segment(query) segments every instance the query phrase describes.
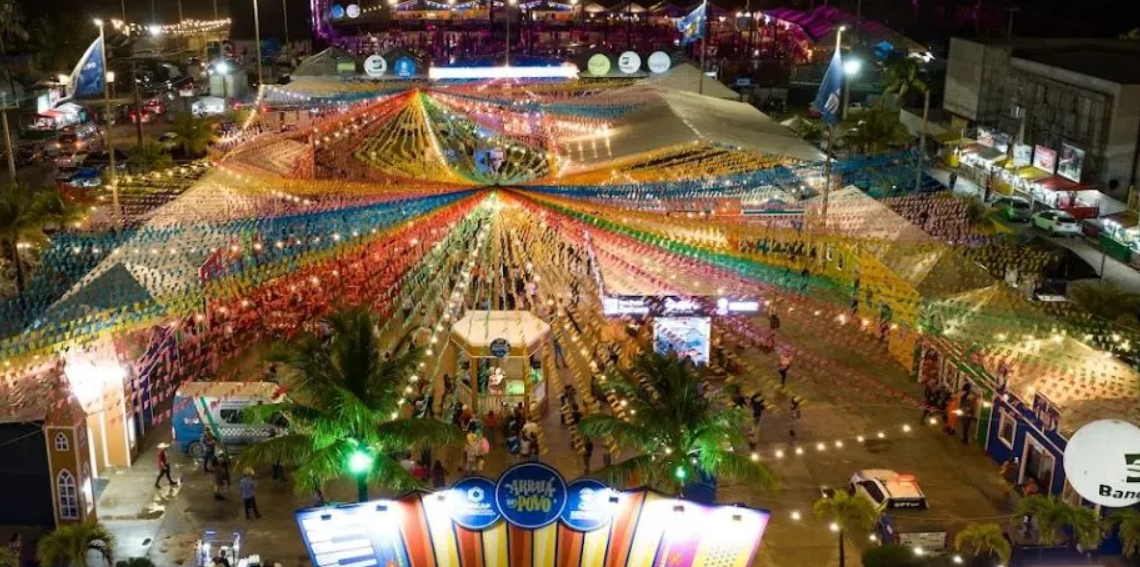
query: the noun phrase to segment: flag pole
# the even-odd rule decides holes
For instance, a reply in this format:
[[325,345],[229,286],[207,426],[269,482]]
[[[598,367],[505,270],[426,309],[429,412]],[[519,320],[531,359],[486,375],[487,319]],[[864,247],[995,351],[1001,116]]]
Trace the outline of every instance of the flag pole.
[[[831,187],[831,166],[833,146],[833,140],[834,126],[828,120],[828,128],[827,149],[825,155],[825,183],[823,191],[822,222],[822,226],[825,232],[828,218],[829,195]],[[841,38],[846,26],[840,26],[837,30],[836,52],[839,53],[841,49]],[[841,79],[846,81],[846,76]]]
[[701,36],[700,47],[701,52],[700,57],[700,69],[698,89],[698,94],[703,94],[703,85],[705,76],[706,48],[706,39],[708,28],[707,0],[702,4],[702,14],[703,28]]

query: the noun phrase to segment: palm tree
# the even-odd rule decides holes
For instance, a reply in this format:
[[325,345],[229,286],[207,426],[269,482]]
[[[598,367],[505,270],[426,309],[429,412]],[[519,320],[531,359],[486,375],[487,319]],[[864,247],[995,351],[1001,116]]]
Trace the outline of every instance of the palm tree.
[[89,552],[94,551],[98,552],[109,567],[113,564],[115,541],[114,535],[103,525],[93,520],[81,523],[63,526],[43,537],[39,542],[36,555],[40,564],[49,567],[88,567],[87,557]]
[[145,173],[157,170],[166,169],[172,167],[174,163],[173,159],[160,144],[151,142],[138,145],[130,152],[128,159],[128,165],[134,173]]
[[34,187],[24,184],[15,184],[0,188],[0,244],[7,249],[16,272],[16,287],[18,292],[23,292],[25,285],[25,277],[19,251],[20,245],[25,243],[35,245],[48,243],[43,227],[50,223],[65,223],[73,210],[65,202],[61,193],[57,188],[49,186]]
[[1103,538],[1104,528],[1097,514],[1093,509],[1071,504],[1055,496],[1034,495],[1022,500],[1018,505],[1017,516],[1030,516],[1034,518],[1040,531],[1042,542],[1051,545],[1056,545],[1066,541],[1068,536],[1062,531],[1066,528],[1070,529],[1078,545],[1084,549],[1095,549]]
[[1000,524],[969,524],[955,536],[955,548],[978,563],[986,565],[1003,564],[1008,563],[1012,551],[1010,543],[1006,538]]
[[839,567],[845,567],[845,536],[848,531],[854,531],[860,533],[868,532],[874,527],[879,515],[878,510],[866,499],[841,490],[829,496],[825,496],[816,501],[813,506],[813,513],[818,519],[830,522],[830,528],[838,534],[839,558]]
[[214,129],[214,120],[209,118],[199,118],[186,111],[175,115],[170,131],[175,135],[174,139],[186,157],[196,157],[204,154],[212,143],[219,139]]
[[875,153],[884,151],[891,147],[899,145],[910,138],[905,126],[900,122],[897,112],[879,107],[873,107],[851,115],[847,122],[847,129],[844,135],[844,143],[848,146],[863,153]]
[[1077,304],[1093,315],[1110,320],[1115,320],[1123,314],[1135,314],[1140,308],[1140,294],[1133,292],[1127,291],[1115,285],[1102,282],[1098,285],[1083,285],[1071,287],[1068,294],[1070,300]]
[[[326,340],[312,334],[303,335],[279,356],[291,372],[290,399],[284,402],[255,407],[250,418],[263,420],[278,415],[289,421],[286,433],[249,447],[238,458],[239,466],[279,463],[296,467],[296,488],[304,492],[320,490],[326,481],[345,476],[347,466],[356,480],[361,501],[367,499],[367,488],[370,481],[387,490],[400,491],[419,487],[420,483],[401,466],[394,455],[419,447],[444,445],[460,439],[460,432],[452,426],[432,419],[400,418],[404,391],[420,357],[420,350],[412,348],[386,359],[376,332],[376,319],[366,307],[353,307],[332,313],[326,321],[332,330],[331,339]],[[401,352],[404,340],[396,349]]]
[[1115,512],[1109,517],[1110,521],[1118,525],[1119,536],[1122,544],[1122,554],[1127,557],[1134,557],[1140,554],[1140,512],[1135,508],[1125,508]]
[[604,387],[619,398],[627,413],[625,417],[595,414],[583,418],[578,427],[583,435],[590,438],[612,438],[620,445],[633,451],[634,456],[600,470],[596,475],[612,482],[627,484],[636,481],[672,494],[684,495],[685,489],[706,479],[720,477],[747,483],[767,491],[776,490],[777,483],[774,473],[754,455],[746,456],[734,452],[732,448],[745,445],[744,429],[747,417],[719,394],[704,396],[700,390],[701,377],[694,365],[673,355],[646,353],[635,361],[630,371],[618,374],[605,382]]
[[[917,92],[926,92],[928,87],[921,77],[923,69],[918,59],[907,56],[890,58],[885,64],[885,72],[883,94],[896,93],[900,102],[904,100],[907,93],[913,90]],[[879,107],[883,102],[881,98]]]

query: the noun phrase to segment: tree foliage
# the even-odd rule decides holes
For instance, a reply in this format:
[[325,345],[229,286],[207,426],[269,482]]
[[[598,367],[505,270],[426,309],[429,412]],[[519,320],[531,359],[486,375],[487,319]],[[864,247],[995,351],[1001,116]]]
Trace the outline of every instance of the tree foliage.
[[1135,314],[1140,308],[1140,294],[1128,291],[1109,283],[1102,282],[1098,284],[1073,286],[1069,289],[1068,298],[1093,315],[1110,320],[1116,320],[1122,314]]
[[898,111],[877,107],[871,107],[850,115],[845,125],[845,131],[843,137],[843,143],[849,148],[860,153],[877,153],[901,145],[911,138],[906,128],[899,120]]
[[1125,508],[1116,511],[1109,517],[1110,521],[1118,526],[1119,537],[1122,545],[1122,555],[1129,557],[1135,557],[1140,554],[1140,512],[1135,508]]
[[923,567],[926,562],[914,553],[913,549],[909,547],[896,545],[885,545],[868,548],[862,553],[862,567]]
[[610,377],[602,386],[623,400],[626,417],[596,414],[586,416],[579,424],[579,431],[588,438],[612,438],[621,446],[632,451],[634,456],[602,469],[595,476],[620,484],[641,483],[671,494],[682,494],[684,489],[710,477],[739,481],[769,492],[776,490],[778,485],[775,475],[764,463],[748,455],[736,452],[733,448],[747,446],[743,433],[747,418],[740,409],[734,407],[720,394],[703,396],[700,388],[701,378],[695,366],[674,356],[649,352],[638,358],[630,369]]
[[1010,542],[1006,538],[1000,525],[991,523],[989,524],[971,524],[962,529],[955,537],[955,548],[966,556],[974,558],[992,558],[999,559],[1001,563],[1007,563],[1012,553]]
[[64,224],[74,216],[75,210],[66,203],[61,192],[53,186],[32,187],[26,184],[11,184],[0,188],[0,244],[7,250],[16,270],[16,282],[17,290],[22,292],[25,286],[25,279],[22,260],[18,252],[20,243],[44,247],[49,242],[44,232],[45,226],[52,224]]
[[166,150],[159,144],[151,142],[135,146],[131,151],[128,157],[128,166],[133,173],[146,173],[157,170],[168,169],[174,165],[174,160]]
[[922,78],[923,70],[921,61],[913,57],[903,56],[890,58],[884,65],[884,81],[883,90],[884,94],[894,93],[898,95],[900,101],[905,100],[906,95],[911,91],[923,93],[929,88]]
[[188,112],[182,112],[174,115],[171,131],[174,135],[174,141],[186,157],[198,157],[205,154],[210,145],[216,141],[218,137],[214,129],[214,118],[197,117]]
[[1017,516],[1031,516],[1036,522],[1041,535],[1042,542],[1051,545],[1063,543],[1069,539],[1063,530],[1070,529],[1076,542],[1084,549],[1095,549],[1104,537],[1104,527],[1093,509],[1071,504],[1055,496],[1034,495],[1019,501]]
[[372,467],[364,473],[365,481],[387,490],[402,491],[420,487],[420,483],[401,466],[394,455],[425,446],[438,447],[460,440],[460,432],[452,426],[433,419],[400,418],[404,390],[415,371],[421,352],[412,348],[385,359],[376,332],[376,319],[366,307],[354,307],[334,312],[326,320],[333,333],[327,340],[312,334],[305,335],[278,353],[288,369],[290,400],[281,403],[256,406],[247,415],[250,420],[264,420],[276,415],[284,416],[288,423],[286,433],[248,447],[238,458],[238,466],[279,463],[296,467],[296,487],[301,492],[320,488],[328,480],[347,476],[347,465],[354,452],[365,451],[372,459]]
[[48,567],[88,567],[87,557],[89,552],[97,552],[109,567],[113,564],[115,537],[104,525],[94,521],[61,526],[39,540],[37,551],[37,557],[41,565]]

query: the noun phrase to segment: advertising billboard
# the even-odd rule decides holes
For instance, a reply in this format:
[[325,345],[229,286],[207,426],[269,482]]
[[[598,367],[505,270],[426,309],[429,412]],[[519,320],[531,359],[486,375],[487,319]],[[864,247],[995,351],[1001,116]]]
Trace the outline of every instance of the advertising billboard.
[[1063,142],[1057,166],[1057,175],[1075,182],[1080,182],[1083,168],[1083,162],[1085,158],[1085,151],[1075,146]]
[[662,354],[674,354],[682,358],[688,358],[698,365],[708,364],[711,338],[711,326],[709,317],[660,317],[654,320],[654,341],[655,351]]
[[1014,167],[1023,167],[1032,164],[1033,147],[1027,144],[1015,144],[1013,148],[1013,163]]
[[1055,173],[1057,162],[1057,155],[1055,150],[1042,146],[1038,145],[1034,147],[1033,166],[1038,169],[1045,171],[1051,175]]

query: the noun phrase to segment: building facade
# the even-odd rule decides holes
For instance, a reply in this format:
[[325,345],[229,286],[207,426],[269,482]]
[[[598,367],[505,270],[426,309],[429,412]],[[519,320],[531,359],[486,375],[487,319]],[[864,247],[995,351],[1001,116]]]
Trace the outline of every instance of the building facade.
[[1046,148],[1058,155],[1056,174],[1074,182],[1098,186],[1115,197],[1136,183],[1140,140],[1140,47],[1116,40],[1015,40],[1003,44],[952,38],[943,107],[966,125],[987,129],[1011,148],[1015,144]]

